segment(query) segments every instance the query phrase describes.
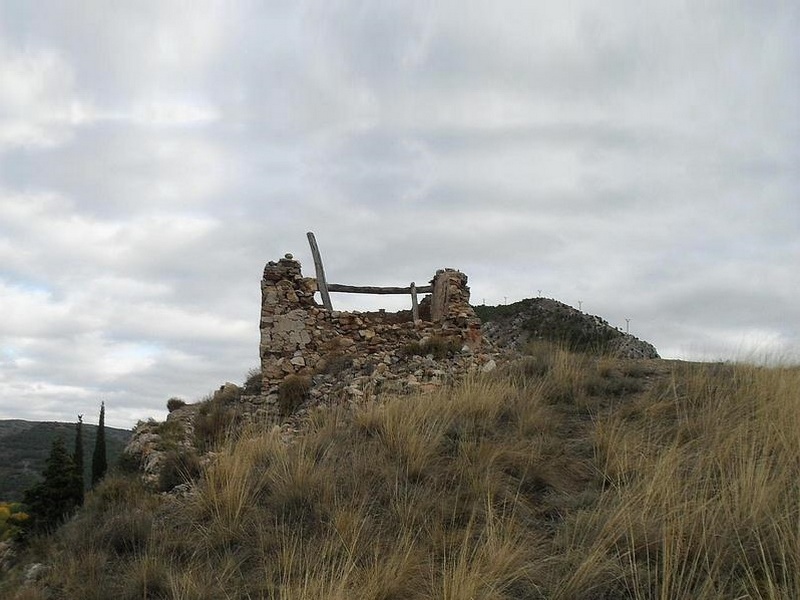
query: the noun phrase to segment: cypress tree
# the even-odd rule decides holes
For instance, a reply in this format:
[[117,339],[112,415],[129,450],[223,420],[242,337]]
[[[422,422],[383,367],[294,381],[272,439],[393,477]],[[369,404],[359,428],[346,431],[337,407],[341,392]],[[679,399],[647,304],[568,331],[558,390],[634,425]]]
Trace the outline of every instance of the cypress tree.
[[82,429],[82,419],[83,415],[78,415],[78,421],[76,425],[75,444],[74,448],[73,459],[75,474],[75,492],[80,504],[82,504],[84,499],[84,456]]
[[104,423],[104,402],[102,402],[97,433],[93,455],[92,470],[92,475],[91,482],[93,488],[104,476],[107,469],[107,462]]
[[75,467],[72,457],[67,450],[62,438],[58,437],[52,442],[51,451],[42,474],[43,480],[25,492],[24,501],[31,515],[33,529],[41,531],[48,531],[53,529],[72,513],[79,504],[79,500],[76,496],[74,475]]

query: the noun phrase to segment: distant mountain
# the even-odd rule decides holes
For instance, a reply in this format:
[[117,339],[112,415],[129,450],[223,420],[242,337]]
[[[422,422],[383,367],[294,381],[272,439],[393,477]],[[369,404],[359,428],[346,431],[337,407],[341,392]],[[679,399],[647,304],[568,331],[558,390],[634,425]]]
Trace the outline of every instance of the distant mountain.
[[653,345],[613,327],[601,317],[585,313],[558,301],[546,298],[531,298],[507,305],[474,307],[476,313],[483,323],[482,329],[485,337],[500,347],[508,347],[522,350],[527,343],[538,340],[562,343],[574,350],[607,353],[623,358],[637,358],[654,359],[660,357]]
[[[20,420],[0,420],[0,497],[0,501],[21,501],[25,490],[33,485],[38,481],[54,439],[60,435],[71,453],[74,447],[75,423],[47,422],[39,422]],[[105,427],[108,464],[113,466],[130,438],[131,431],[120,429]],[[91,461],[98,426],[84,423],[83,430],[85,483],[90,481]]]

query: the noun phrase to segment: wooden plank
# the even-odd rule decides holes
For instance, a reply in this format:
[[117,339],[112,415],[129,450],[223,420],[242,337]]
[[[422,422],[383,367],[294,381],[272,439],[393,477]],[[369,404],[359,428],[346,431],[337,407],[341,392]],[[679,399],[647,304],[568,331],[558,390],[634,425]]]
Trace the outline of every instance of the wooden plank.
[[412,301],[412,320],[416,322],[419,318],[419,309],[417,297],[417,290],[415,282],[411,282],[410,286],[410,290]]
[[313,232],[306,232],[311,249],[312,255],[314,261],[316,273],[317,286],[321,296],[324,307],[329,311],[333,310],[328,286],[327,285],[322,261],[318,246]]
[[[339,284],[328,284],[327,288],[330,292],[349,293],[374,294],[411,294],[411,287],[389,287],[367,286],[355,286]],[[434,290],[432,286],[425,286],[416,288],[417,293],[430,293]]]

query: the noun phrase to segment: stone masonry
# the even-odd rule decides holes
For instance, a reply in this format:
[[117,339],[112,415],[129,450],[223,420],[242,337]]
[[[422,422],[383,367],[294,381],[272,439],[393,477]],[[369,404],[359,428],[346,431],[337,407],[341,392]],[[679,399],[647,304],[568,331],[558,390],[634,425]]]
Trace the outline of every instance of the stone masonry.
[[259,404],[275,405],[279,384],[289,375],[312,376],[326,370],[331,361],[351,358],[357,360],[375,356],[391,370],[393,363],[402,362],[405,347],[435,338],[459,348],[466,356],[476,353],[481,347],[481,323],[469,303],[469,292],[466,275],[453,269],[438,270],[431,282],[433,292],[420,302],[420,319],[413,322],[410,311],[392,312],[355,312],[329,311],[317,303],[314,297],[317,287],[316,279],[303,276],[299,262],[288,253],[283,259],[266,264],[262,281],[262,296],[260,353],[263,382],[263,392]]
[[[315,302],[316,280],[302,275],[300,263],[287,254],[284,258],[266,265],[262,281],[261,334],[260,346],[262,389],[261,394],[246,394],[236,385],[228,383],[210,397],[228,410],[239,427],[253,422],[280,425],[288,441],[309,409],[319,405],[356,404],[386,394],[403,394],[434,391],[473,372],[488,372],[495,368],[498,355],[489,341],[482,339],[480,322],[469,303],[469,288],[464,274],[452,269],[439,270],[431,282],[432,292],[419,302],[419,320],[412,321],[412,311],[386,312],[355,312],[329,311]],[[141,461],[144,480],[156,485],[171,451],[192,452],[195,442],[195,422],[206,403],[201,402],[176,409],[168,415],[167,422],[174,422],[174,439],[164,442],[163,425],[153,421],[139,423],[125,452]],[[310,385],[301,405],[292,415],[283,414],[278,405],[279,385],[291,376],[301,376]],[[429,353],[435,341],[447,351]],[[214,459],[212,453],[203,456],[202,461]]]

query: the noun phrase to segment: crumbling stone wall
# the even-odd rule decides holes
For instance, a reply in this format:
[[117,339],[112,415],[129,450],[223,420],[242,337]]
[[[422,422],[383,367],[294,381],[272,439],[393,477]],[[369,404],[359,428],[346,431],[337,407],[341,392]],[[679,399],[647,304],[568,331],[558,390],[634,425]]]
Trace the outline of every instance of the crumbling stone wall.
[[261,334],[260,349],[263,383],[262,404],[275,405],[280,383],[289,375],[312,376],[326,370],[332,361],[350,357],[357,360],[366,356],[374,357],[391,369],[394,363],[402,362],[405,348],[412,344],[438,337],[461,348],[468,354],[476,352],[481,346],[481,324],[469,303],[469,292],[466,275],[453,269],[438,270],[432,281],[433,292],[420,303],[420,316],[429,318],[412,321],[409,313],[329,311],[317,303],[314,297],[317,287],[315,278],[303,277],[300,264],[288,253],[284,258],[266,264],[262,281],[262,305],[260,325]]
[[[431,282],[432,292],[419,302],[419,320],[413,322],[411,311],[344,312],[327,310],[315,301],[316,279],[302,276],[300,263],[288,255],[265,266],[262,285],[260,358],[262,367],[262,390],[260,394],[248,394],[233,384],[227,384],[212,396],[211,402],[221,402],[221,410],[233,412],[238,427],[251,422],[280,424],[286,440],[291,439],[298,427],[278,405],[279,387],[290,375],[302,376],[308,384],[298,416],[313,406],[362,401],[380,394],[400,394],[433,391],[474,372],[488,372],[496,368],[496,352],[491,342],[481,338],[481,323],[469,303],[469,288],[464,274],[452,269],[438,270]],[[165,424],[147,422],[138,424],[125,452],[141,461],[145,481],[158,483],[171,451],[190,453],[196,452],[196,426],[204,403],[186,405],[170,413]],[[427,352],[435,339],[447,350],[440,354]],[[213,460],[213,452],[201,457],[201,462]],[[165,436],[166,423],[175,423],[167,429],[174,438]]]

